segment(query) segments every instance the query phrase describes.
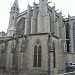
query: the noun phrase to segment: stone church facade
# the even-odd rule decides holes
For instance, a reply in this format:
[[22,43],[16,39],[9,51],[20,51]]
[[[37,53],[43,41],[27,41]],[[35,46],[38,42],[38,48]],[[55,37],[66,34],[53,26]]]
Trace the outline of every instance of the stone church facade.
[[0,32],[0,75],[56,75],[67,72],[74,71],[75,69],[71,64],[69,66],[69,63],[75,63],[75,17],[70,17],[72,16],[68,15],[68,18],[63,18],[62,13],[62,12],[57,13],[55,9],[55,5],[51,7],[48,4],[50,3],[46,0],[39,0],[39,4],[33,3],[33,7],[31,7],[28,3],[27,10],[21,13],[19,13],[19,11],[18,0],[15,0],[13,6],[11,7],[9,23],[6,35],[4,32]]

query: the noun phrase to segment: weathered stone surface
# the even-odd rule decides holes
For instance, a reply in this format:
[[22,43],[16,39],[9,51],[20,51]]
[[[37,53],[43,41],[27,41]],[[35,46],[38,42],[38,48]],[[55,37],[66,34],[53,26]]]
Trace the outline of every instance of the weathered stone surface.
[[[55,5],[52,7],[49,6],[47,0],[39,0],[39,5],[34,2],[34,4],[33,9],[28,3],[27,10],[21,13],[19,13],[19,9],[17,0],[15,0],[15,1],[12,7],[11,8],[9,23],[8,30],[7,29],[7,34],[4,35],[4,32],[0,33],[0,75],[57,75],[61,73],[68,72],[67,66],[68,68],[68,63],[71,62],[75,63],[75,55],[74,51],[75,51],[74,47],[75,43],[74,41],[75,41],[74,37],[75,35],[75,17],[71,17],[69,14],[67,19],[66,17],[66,19],[62,17],[62,12],[58,13],[57,13],[55,9]],[[74,71],[74,69],[72,68],[69,69],[72,71]]]

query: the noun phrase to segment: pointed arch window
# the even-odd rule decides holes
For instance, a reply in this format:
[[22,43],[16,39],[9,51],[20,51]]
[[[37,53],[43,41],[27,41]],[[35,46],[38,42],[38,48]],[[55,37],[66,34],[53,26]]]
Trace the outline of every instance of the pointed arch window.
[[41,67],[41,49],[42,49],[41,45],[35,45],[34,48],[34,59],[33,66],[36,67]]

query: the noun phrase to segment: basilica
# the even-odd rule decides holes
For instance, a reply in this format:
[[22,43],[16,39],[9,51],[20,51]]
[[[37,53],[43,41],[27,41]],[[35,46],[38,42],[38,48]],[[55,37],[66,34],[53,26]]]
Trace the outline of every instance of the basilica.
[[49,4],[48,0],[39,0],[39,4],[37,4],[34,0],[33,5],[33,7],[31,7],[28,3],[27,10],[24,11],[20,13],[19,11],[20,9],[18,4],[18,0],[15,0],[11,8],[10,14],[9,23],[7,31],[7,33],[3,32],[0,32],[0,75],[57,75],[68,72],[71,72],[75,70],[75,17],[68,14],[68,18],[64,18],[62,15],[62,11],[58,13],[56,9],[55,10],[55,5],[52,6],[52,8]]

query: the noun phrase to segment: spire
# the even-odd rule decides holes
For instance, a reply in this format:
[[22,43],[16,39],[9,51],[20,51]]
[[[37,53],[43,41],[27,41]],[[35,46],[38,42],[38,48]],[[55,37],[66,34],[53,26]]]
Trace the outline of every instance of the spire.
[[15,11],[19,12],[19,9],[18,0],[15,0],[12,7],[11,6],[11,11]]
[[28,1],[28,5],[29,7],[29,3]]
[[69,11],[68,13],[68,17],[70,17]]
[[71,21],[71,17],[68,11],[68,17],[69,21]]
[[27,10],[31,9],[31,7],[29,3],[28,1],[28,3]]
[[15,33],[16,28],[15,24],[16,26],[15,22],[16,24],[16,17],[18,16],[19,12],[18,0],[15,0],[12,7],[11,8],[10,16],[8,29],[7,32],[7,36],[13,36],[14,32]]
[[18,7],[19,9],[18,0],[15,0],[13,6],[14,7]]

